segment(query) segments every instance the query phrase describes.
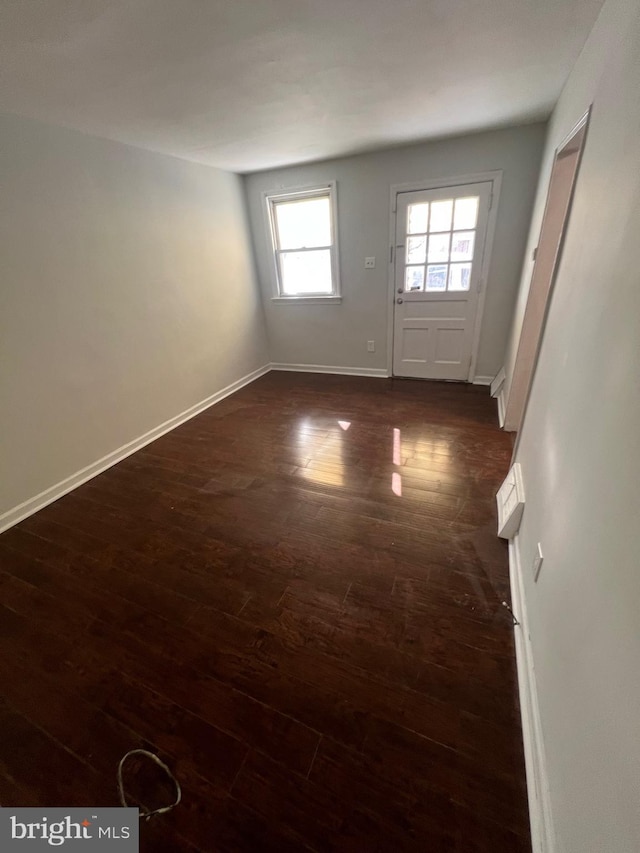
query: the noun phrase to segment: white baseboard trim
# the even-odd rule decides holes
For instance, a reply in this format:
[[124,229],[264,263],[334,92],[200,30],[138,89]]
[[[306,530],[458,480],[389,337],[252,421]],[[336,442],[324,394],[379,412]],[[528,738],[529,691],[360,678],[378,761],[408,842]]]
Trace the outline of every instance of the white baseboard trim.
[[521,713],[533,853],[555,853],[556,848],[543,738],[540,716],[533,658],[523,586],[517,535],[509,544],[509,559],[512,609],[520,624],[514,627],[519,693]]
[[0,532],[9,528],[53,502],[163,435],[262,376],[270,371],[271,365],[265,365],[234,382],[200,402],[129,442],[33,497],[0,515]]
[[504,393],[502,389],[497,397],[498,413],[499,426],[504,429],[505,421],[505,406]]
[[477,385],[490,386],[493,380],[493,376],[488,376],[476,375],[472,381],[472,384]]
[[271,363],[271,369],[277,371],[305,372],[372,377],[388,378],[388,371],[384,368],[349,367],[306,364]]

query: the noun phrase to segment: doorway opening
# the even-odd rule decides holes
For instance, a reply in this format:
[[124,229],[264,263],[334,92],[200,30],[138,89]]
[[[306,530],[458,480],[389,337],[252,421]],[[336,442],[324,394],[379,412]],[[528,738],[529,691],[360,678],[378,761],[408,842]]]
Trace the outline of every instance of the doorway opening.
[[392,309],[389,313],[389,369],[393,376],[413,378],[470,382],[474,377],[491,244],[495,227],[497,206],[502,173],[498,171],[392,187],[391,200],[391,261],[390,292]]
[[557,150],[554,159],[538,245],[534,252],[534,265],[516,357],[507,399],[505,403],[504,429],[508,431],[518,431],[522,422],[534,372],[554,283],[561,256],[563,240],[569,217],[574,190],[585,142],[590,111],[588,111]]

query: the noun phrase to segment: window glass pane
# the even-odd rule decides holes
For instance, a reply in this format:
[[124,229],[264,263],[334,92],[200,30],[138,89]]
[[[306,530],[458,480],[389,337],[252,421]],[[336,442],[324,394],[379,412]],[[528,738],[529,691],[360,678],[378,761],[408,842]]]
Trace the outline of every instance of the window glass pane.
[[424,290],[424,267],[420,266],[416,267],[407,267],[405,275],[405,290],[409,291]]
[[465,232],[458,232],[453,234],[451,248],[451,261],[471,261],[473,257],[475,234],[474,230]]
[[470,289],[471,271],[472,265],[468,262],[463,264],[452,264],[450,267],[448,289],[452,291],[467,291]]
[[312,198],[296,201],[275,203],[275,215],[278,240],[278,248],[283,249],[309,248],[331,245],[331,221],[329,196],[324,197]]
[[453,207],[453,199],[441,201],[432,202],[431,207],[431,216],[429,226],[429,232],[451,230],[451,226]]
[[410,204],[408,208],[408,233],[423,233],[427,231],[429,203],[420,203],[418,204]]
[[439,262],[445,262],[449,260],[450,238],[450,233],[429,235],[429,246],[428,259],[430,263]]
[[418,263],[424,263],[426,259],[426,246],[427,240],[426,236],[408,237],[407,242],[406,262],[411,264]]
[[332,294],[333,290],[331,262],[331,250],[325,250],[298,252],[285,252],[280,255],[281,284],[283,295]]
[[457,198],[455,202],[454,223],[454,229],[473,229],[476,227],[479,197]]
[[447,274],[447,264],[441,265],[427,266],[427,282],[426,291],[442,291],[446,290]]

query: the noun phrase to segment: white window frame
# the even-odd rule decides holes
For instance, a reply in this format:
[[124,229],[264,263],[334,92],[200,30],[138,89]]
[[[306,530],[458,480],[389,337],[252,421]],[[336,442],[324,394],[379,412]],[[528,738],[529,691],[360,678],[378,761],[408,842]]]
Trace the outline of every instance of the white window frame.
[[[272,257],[273,292],[272,301],[279,303],[311,303],[324,304],[341,302],[341,288],[340,284],[337,217],[337,186],[335,180],[323,184],[292,188],[285,191],[281,190],[263,192],[267,227],[268,244]],[[308,251],[328,248],[330,252],[333,289],[331,293],[303,294],[286,295],[282,292],[279,257],[284,250],[278,249],[275,219],[275,205],[284,202],[301,200],[328,195],[330,202],[330,223],[331,245],[327,247],[314,247]]]

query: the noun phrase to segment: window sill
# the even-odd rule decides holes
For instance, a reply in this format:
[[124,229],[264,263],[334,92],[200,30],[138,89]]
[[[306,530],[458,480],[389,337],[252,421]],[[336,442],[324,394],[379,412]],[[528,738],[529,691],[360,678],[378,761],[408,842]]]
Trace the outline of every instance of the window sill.
[[276,297],[272,297],[271,301],[280,304],[305,304],[309,303],[316,304],[338,304],[342,302],[342,296],[332,295],[334,296],[289,296],[285,297],[281,296]]

